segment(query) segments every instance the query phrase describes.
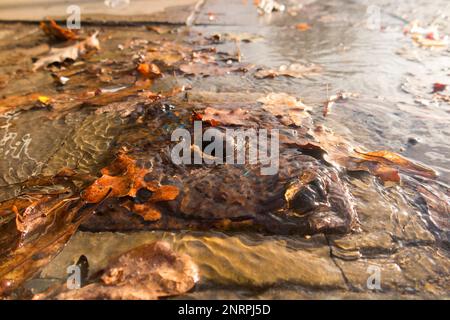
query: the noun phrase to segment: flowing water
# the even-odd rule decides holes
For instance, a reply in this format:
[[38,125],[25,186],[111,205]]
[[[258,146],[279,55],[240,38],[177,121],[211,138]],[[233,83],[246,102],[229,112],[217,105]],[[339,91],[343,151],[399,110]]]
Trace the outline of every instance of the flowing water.
[[[25,73],[33,57],[47,48],[37,27],[29,25],[4,25],[0,33],[0,68],[5,84],[0,92],[5,97],[39,92],[49,96],[70,92],[79,94],[100,87],[114,91],[130,84],[131,56],[148,42],[181,40],[197,48],[211,46],[201,40],[216,34],[251,34],[251,41],[229,42],[216,44],[217,51],[233,52],[239,49],[242,63],[274,68],[293,63],[315,63],[324,69],[319,75],[294,78],[257,79],[246,74],[203,77],[166,76],[153,84],[153,91],[170,89],[174,84],[192,86],[192,103],[215,103],[220,97],[247,96],[246,101],[273,92],[284,92],[299,98],[312,109],[311,115],[316,125],[322,124],[350,143],[367,150],[390,150],[431,167],[439,173],[438,181],[443,186],[450,181],[450,104],[432,100],[432,83],[450,83],[450,49],[419,48],[403,30],[407,23],[417,18],[427,24],[438,24],[443,34],[450,34],[450,7],[446,1],[321,1],[286,1],[288,11],[259,17],[251,1],[228,1],[226,6],[219,0],[207,2],[198,14],[197,25],[190,28],[174,27],[178,32],[161,35],[139,27],[103,27],[100,36],[102,51],[86,59],[90,64],[78,62],[71,67],[70,81],[63,88],[56,86],[48,72]],[[38,291],[56,280],[66,278],[66,268],[84,254],[88,259],[91,274],[105,267],[109,258],[141,244],[160,239],[168,241],[178,251],[188,253],[200,267],[201,281],[194,289],[181,298],[401,298],[448,297],[450,270],[448,230],[437,230],[422,211],[411,205],[411,195],[400,186],[385,187],[370,175],[347,174],[344,179],[352,195],[361,225],[361,231],[342,236],[318,234],[311,236],[261,234],[256,232],[176,231],[89,232],[85,229],[77,232],[64,249],[36,278],[27,282],[26,286]],[[5,200],[21,193],[23,181],[36,174],[53,175],[66,166],[95,175],[113,156],[109,150],[117,139],[126,139],[127,121],[117,112],[98,112],[92,107],[71,109],[69,98],[62,109],[63,117],[49,117],[47,110],[28,109],[4,113],[0,118],[0,199]],[[344,90],[356,96],[334,104],[327,116],[323,116],[323,103],[332,95]],[[381,269],[381,289],[373,291],[366,287],[371,265]],[[380,28],[372,30],[367,26],[369,4],[380,9]],[[90,65],[100,62],[107,71],[90,70]],[[294,27],[299,23],[308,23],[311,28],[303,32]],[[157,139],[159,131],[155,131],[149,140]],[[98,73],[108,78],[99,83]],[[118,45],[125,45],[124,51],[118,49]]]

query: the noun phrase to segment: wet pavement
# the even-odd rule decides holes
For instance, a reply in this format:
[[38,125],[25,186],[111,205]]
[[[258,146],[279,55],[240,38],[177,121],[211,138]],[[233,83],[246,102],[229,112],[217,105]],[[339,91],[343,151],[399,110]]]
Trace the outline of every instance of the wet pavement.
[[[164,239],[176,252],[188,254],[199,267],[200,282],[180,298],[286,298],[299,299],[372,298],[449,298],[450,278],[449,242],[450,120],[449,88],[433,93],[433,83],[450,83],[449,47],[420,47],[403,28],[417,18],[425,25],[437,25],[441,34],[450,34],[448,4],[444,1],[424,2],[350,1],[285,1],[286,11],[259,15],[253,1],[208,0],[195,12],[194,26],[160,24],[156,27],[95,25],[95,18],[83,32],[98,30],[101,49],[87,54],[73,63],[56,64],[33,72],[33,61],[55,46],[36,25],[4,23],[0,32],[0,91],[3,99],[0,105],[0,191],[1,209],[0,292],[10,294],[5,283],[17,290],[11,297],[29,297],[67,278],[66,268],[84,255],[89,262],[90,275],[108,266],[111,258],[143,244]],[[229,126],[279,128],[284,131],[280,162],[285,161],[274,181],[260,177],[252,167],[174,166],[167,157],[171,132],[178,127],[190,128],[193,111],[205,114],[208,107],[215,110],[244,109],[242,119],[216,118]],[[138,196],[114,196],[91,207],[81,207],[80,192],[101,175],[100,169],[109,166],[110,174],[117,169],[111,164],[123,148],[161,185],[176,185],[184,200],[152,203],[152,221],[137,213]],[[313,171],[325,186],[313,187],[313,195],[328,208],[326,217],[287,210],[278,191],[289,179]],[[439,177],[431,179],[428,170],[400,167],[401,183],[364,163],[342,160],[344,145],[361,151],[390,150],[437,171]],[[31,223],[30,237],[22,230],[18,236],[12,202],[20,212],[24,199],[41,199],[45,213],[48,195],[57,195],[64,204],[56,217],[72,227],[60,230],[51,213],[45,214],[43,231]],[[298,97],[309,110],[274,109],[264,103],[272,93],[290,94],[289,107]],[[317,65],[321,70],[290,77],[272,75],[281,65]],[[164,76],[148,80],[135,69],[144,62],[155,62]],[[368,5],[380,7],[380,26],[368,25]],[[53,177],[68,167],[76,172],[76,179],[66,173],[48,183],[32,177]],[[367,283],[374,269],[380,271],[380,287],[373,289]],[[350,98],[338,99],[324,112],[326,100],[344,90]],[[329,222],[338,218],[351,216],[351,205],[358,216],[341,225]],[[271,69],[272,76],[261,78],[256,73]],[[43,96],[51,98],[51,104],[35,103]],[[25,243],[21,250],[15,248],[16,237]],[[31,257],[38,257],[24,269],[21,265]],[[67,239],[78,229],[65,246],[59,239]],[[291,129],[297,130],[299,136],[289,135]],[[304,140],[319,146],[311,148]],[[341,190],[336,198],[333,188]],[[73,207],[81,211],[73,216]],[[158,99],[149,92],[161,94]]]

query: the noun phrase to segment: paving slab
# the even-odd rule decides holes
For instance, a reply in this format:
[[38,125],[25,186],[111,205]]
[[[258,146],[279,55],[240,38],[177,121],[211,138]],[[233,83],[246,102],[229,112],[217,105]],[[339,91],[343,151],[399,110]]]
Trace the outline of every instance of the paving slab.
[[74,5],[79,6],[81,14],[81,22],[86,21],[125,22],[138,22],[142,21],[149,22],[177,24],[185,24],[189,17],[193,13],[198,0],[105,0],[99,0],[95,1],[87,0],[2,0],[0,4],[0,21],[40,21],[46,17],[50,17],[59,20],[65,19],[68,15],[67,11],[69,6]]

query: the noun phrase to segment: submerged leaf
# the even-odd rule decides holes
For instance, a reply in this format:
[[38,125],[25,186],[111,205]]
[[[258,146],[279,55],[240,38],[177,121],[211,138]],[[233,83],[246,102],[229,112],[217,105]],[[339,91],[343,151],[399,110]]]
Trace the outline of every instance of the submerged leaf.
[[217,124],[226,125],[244,125],[248,124],[248,120],[250,119],[250,115],[248,111],[241,108],[231,109],[218,109],[211,107],[209,107],[204,110],[204,112],[201,116],[201,121],[208,122],[214,125],[219,125]]
[[[98,278],[98,282],[90,284],[77,290],[73,290],[60,293],[54,298],[58,299],[92,299],[139,300],[150,300],[182,294],[190,290],[198,282],[199,278],[198,268],[188,255],[175,253],[166,242],[160,241],[143,245],[133,249],[119,256],[110,263]],[[48,298],[46,297],[38,296],[34,298]]]
[[304,112],[310,108],[303,104],[300,100],[285,93],[272,93],[264,97],[257,100],[263,104],[263,109],[269,112],[275,116],[285,125],[289,126],[293,124],[297,126],[301,126],[304,122],[305,118],[309,116]]
[[149,200],[153,202],[174,200],[178,195],[178,189],[174,186],[161,186],[155,181],[148,181],[144,178],[151,170],[139,167],[134,159],[128,156],[124,152],[120,152],[115,160],[107,167],[101,170],[102,176],[82,192],[82,198],[89,203],[98,203],[106,197],[122,197],[127,196],[136,197],[138,191],[143,188],[148,190],[154,192],[153,197]]

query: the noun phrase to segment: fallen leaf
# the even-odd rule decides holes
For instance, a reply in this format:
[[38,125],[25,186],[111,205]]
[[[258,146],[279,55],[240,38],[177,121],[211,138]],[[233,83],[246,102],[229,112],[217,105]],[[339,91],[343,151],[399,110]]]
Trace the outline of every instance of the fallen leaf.
[[52,47],[49,52],[45,55],[41,57],[35,62],[33,66],[33,70],[35,71],[50,64],[57,62],[61,63],[68,59],[75,61],[81,56],[92,50],[99,50],[100,48],[99,42],[97,38],[98,32],[96,32],[85,40],[76,42],[70,45],[63,47]]
[[310,25],[306,23],[300,23],[298,24],[294,27],[298,30],[302,31],[306,31],[310,29],[311,29]]
[[[84,207],[85,203],[77,196],[70,193],[38,194],[23,195],[23,199],[18,198],[8,204],[12,204],[10,211],[17,219],[9,219],[4,222],[0,223],[2,234],[0,241],[0,296],[7,297],[26,280],[35,275],[57,255],[87,216],[91,214],[94,208]],[[1,204],[0,208],[7,209]]]
[[355,150],[356,154],[363,160],[372,161],[392,167],[396,168],[402,171],[411,173],[430,178],[436,178],[437,176],[435,171],[427,167],[412,161],[395,153],[386,150],[370,152],[365,153]]
[[[174,252],[167,243],[160,241],[143,245],[135,248],[121,255],[109,263],[96,282],[76,290],[69,290],[58,294],[53,298],[60,299],[102,299],[125,300],[150,300],[182,294],[192,289],[199,279],[199,273],[198,268],[189,256]],[[44,296],[36,296],[35,299],[49,298]]]
[[231,109],[218,109],[211,107],[207,107],[204,111],[201,118],[202,121],[223,125],[243,125],[248,124],[248,120],[250,119],[250,115],[248,111],[241,108]]
[[177,63],[185,59],[192,51],[192,49],[174,42],[165,42],[161,45],[153,48],[149,48],[145,56],[146,61],[160,61],[167,66],[172,66]]
[[434,96],[434,98],[440,101],[444,101],[445,102],[450,103],[450,95],[446,95],[437,93]]
[[255,77],[259,79],[266,78],[274,78],[280,76],[286,76],[296,78],[303,78],[306,76],[313,76],[318,74],[323,70],[320,66],[313,64],[303,65],[305,64],[293,64],[289,65],[283,65],[276,69],[263,69],[259,70],[255,73]]
[[146,63],[142,63],[138,65],[137,69],[141,75],[147,78],[156,78],[161,76],[162,75],[160,70],[158,66],[152,63],[150,64]]
[[59,40],[74,40],[78,39],[78,35],[73,31],[59,26],[55,21],[50,19],[50,20],[40,22],[40,27],[44,32],[45,34],[51,38]]
[[257,101],[263,104],[263,109],[269,112],[275,116],[279,118],[280,122],[287,126],[294,124],[297,126],[304,124],[304,119],[309,116],[304,112],[310,109],[300,101],[300,100],[285,93],[272,93],[264,97],[257,100]]
[[[96,180],[93,184],[86,188],[82,193],[82,198],[89,203],[97,203],[104,199],[106,196],[115,197],[122,197],[128,195],[135,197],[138,189],[148,186],[143,177],[149,172],[148,169],[137,167],[135,162],[132,158],[128,157],[125,153],[121,152],[111,164],[110,166],[106,167],[101,170],[102,176]],[[151,191],[155,190],[156,186],[152,186]]]
[[122,197],[127,196],[136,197],[138,191],[142,188],[144,188],[154,193],[151,202],[174,200],[178,194],[178,189],[174,186],[161,186],[155,181],[146,181],[145,176],[151,171],[146,168],[142,168],[138,166],[135,160],[128,156],[122,150],[110,165],[101,170],[102,176],[96,180],[82,192],[82,199],[89,203],[98,203],[107,197]]
[[44,105],[49,105],[51,100],[49,97],[45,96],[39,96],[38,99],[38,101]]
[[401,156],[397,154],[386,150],[370,152],[365,152],[359,151],[349,143],[336,136],[331,132],[323,128],[319,128],[314,131],[314,136],[317,141],[316,146],[325,151],[324,159],[329,162],[337,166],[345,168],[349,171],[366,171],[376,176],[385,182],[400,182],[400,173],[416,175],[428,178],[437,178],[437,173],[432,169]]
[[438,83],[434,83],[433,85],[433,89],[432,93],[434,93],[441,92],[445,90],[447,86],[446,84]]

